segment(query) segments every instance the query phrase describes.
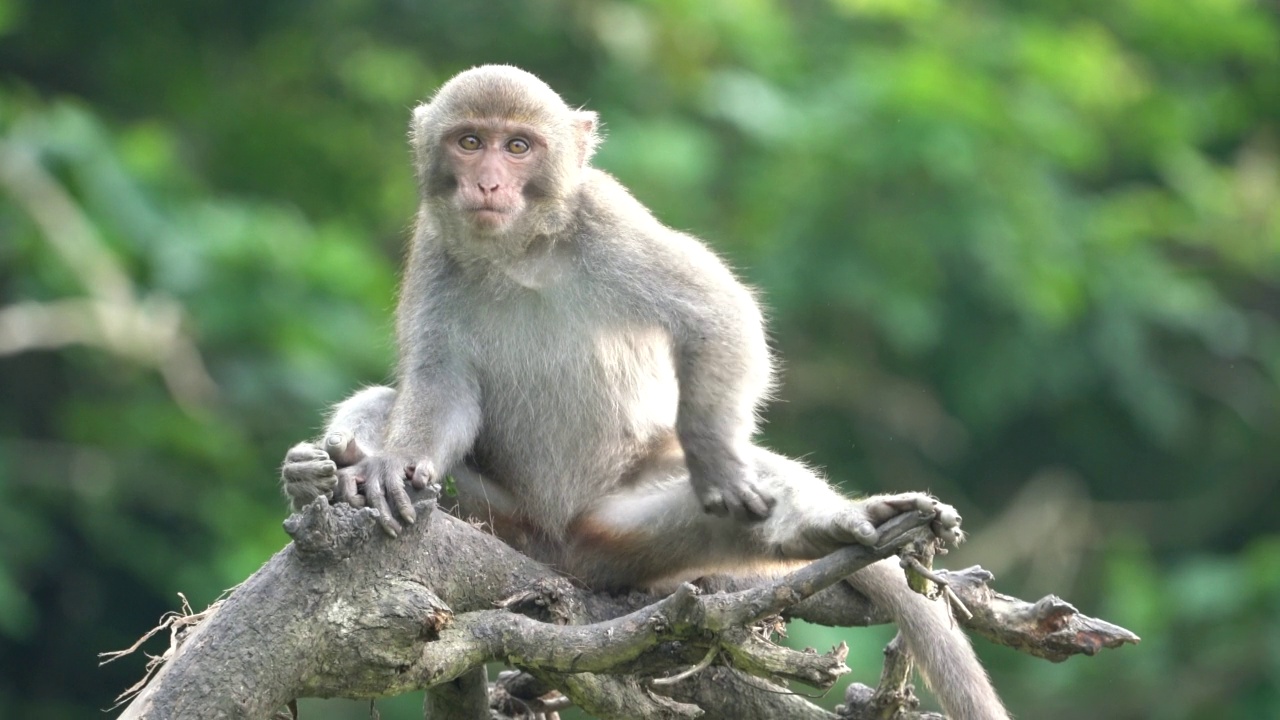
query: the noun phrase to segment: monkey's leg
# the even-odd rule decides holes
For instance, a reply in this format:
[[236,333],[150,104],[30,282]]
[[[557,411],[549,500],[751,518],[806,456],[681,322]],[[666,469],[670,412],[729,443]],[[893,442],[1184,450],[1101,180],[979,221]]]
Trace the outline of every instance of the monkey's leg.
[[952,508],[923,493],[875,496],[854,501],[844,497],[802,464],[757,448],[752,458],[757,478],[777,501],[772,513],[765,521],[750,523],[704,513],[695,492],[680,469],[662,465],[607,495],[581,514],[569,527],[565,569],[595,587],[646,587],[659,580],[685,580],[713,572],[738,570],[765,563],[813,560],[848,544],[874,544],[878,538],[877,527],[901,512],[936,512],[935,533],[957,539],[959,516]]
[[[899,513],[936,509],[935,531],[944,536],[958,537],[959,514],[923,493],[876,496],[855,501],[844,498],[802,464],[759,449],[755,458],[757,473],[778,502],[770,519],[751,525],[703,514],[691,487],[677,476],[653,478],[607,497],[571,527],[570,571],[600,587],[653,586],[715,572],[730,574],[775,574],[778,561],[802,561],[819,557],[843,545],[876,542],[876,527]],[[911,590],[895,558],[870,565],[847,579],[851,585],[894,616],[921,671],[953,720],[1005,720],[1008,716],[975,655],[944,603],[932,601]]]

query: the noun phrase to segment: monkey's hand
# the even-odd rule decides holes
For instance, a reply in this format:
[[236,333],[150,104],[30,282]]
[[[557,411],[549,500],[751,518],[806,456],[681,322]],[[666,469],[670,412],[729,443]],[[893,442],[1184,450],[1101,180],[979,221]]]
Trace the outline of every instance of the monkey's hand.
[[760,520],[769,517],[775,503],[774,497],[763,490],[752,468],[736,457],[705,463],[688,456],[691,483],[705,511],[715,515],[729,515],[738,520]]
[[329,497],[337,482],[338,467],[328,453],[315,443],[306,442],[295,445],[287,451],[285,461],[281,468],[282,491],[290,498],[293,511],[299,511],[318,497]]
[[399,454],[387,453],[362,457],[355,465],[338,471],[339,478],[334,491],[334,499],[357,507],[368,506],[378,511],[380,525],[389,536],[397,537],[402,528],[401,521],[411,525],[417,518],[407,486],[420,490],[435,483],[436,479],[432,463],[425,461],[414,462]]

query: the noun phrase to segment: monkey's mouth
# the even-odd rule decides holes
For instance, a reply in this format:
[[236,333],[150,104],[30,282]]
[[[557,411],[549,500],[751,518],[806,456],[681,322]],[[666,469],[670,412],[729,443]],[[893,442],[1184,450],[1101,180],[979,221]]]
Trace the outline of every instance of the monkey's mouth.
[[499,208],[487,206],[470,207],[468,211],[472,221],[483,226],[497,226],[505,224],[509,219],[510,210],[505,208]]

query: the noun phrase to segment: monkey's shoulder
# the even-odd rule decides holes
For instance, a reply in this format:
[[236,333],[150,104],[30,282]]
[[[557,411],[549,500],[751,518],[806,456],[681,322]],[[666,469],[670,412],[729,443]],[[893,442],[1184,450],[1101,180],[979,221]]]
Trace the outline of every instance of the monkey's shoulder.
[[642,272],[641,277],[652,278],[656,272],[660,277],[689,281],[714,279],[721,282],[736,280],[722,258],[705,242],[694,235],[676,230],[664,224],[630,193],[628,189],[606,172],[592,168],[584,175],[578,206],[578,224],[587,265],[612,270],[615,264],[621,264],[620,270]]

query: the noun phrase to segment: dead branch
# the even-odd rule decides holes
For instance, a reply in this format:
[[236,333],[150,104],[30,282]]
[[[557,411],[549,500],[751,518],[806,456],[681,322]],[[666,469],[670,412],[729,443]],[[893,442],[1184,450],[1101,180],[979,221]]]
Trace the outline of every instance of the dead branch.
[[[705,594],[686,584],[667,597],[616,597],[586,592],[471,525],[419,503],[419,521],[394,540],[382,536],[372,511],[318,501],[285,523],[294,540],[191,629],[123,714],[122,718],[265,718],[296,697],[380,697],[423,688],[438,688],[431,699],[445,704],[470,698],[472,708],[483,680],[476,672],[487,661],[502,659],[600,717],[835,717],[785,689],[791,679],[824,689],[846,672],[843,647],[825,655],[793,651],[770,643],[746,627],[779,613],[853,626],[885,621],[840,579],[906,545],[930,538],[927,517],[896,518],[882,547],[848,547],[772,583]],[[974,614],[968,624],[999,641],[1051,659],[1137,639],[1126,631],[1080,615],[1062,601],[1028,604],[991,591],[980,568],[943,576]],[[643,678],[678,675],[674,684],[655,684]],[[1066,634],[1086,627],[1092,629],[1073,645]],[[488,717],[465,711],[448,717]]]

